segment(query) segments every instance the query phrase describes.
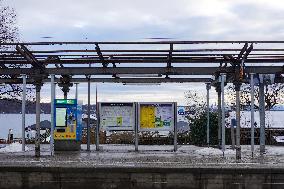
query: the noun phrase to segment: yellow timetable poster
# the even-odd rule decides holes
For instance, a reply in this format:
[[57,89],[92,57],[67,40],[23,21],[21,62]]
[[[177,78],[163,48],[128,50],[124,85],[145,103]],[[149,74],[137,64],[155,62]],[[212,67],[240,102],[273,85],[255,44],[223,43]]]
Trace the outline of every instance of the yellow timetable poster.
[[173,124],[174,120],[173,113],[173,105],[171,104],[141,104],[140,107],[140,128],[145,130],[149,129],[168,130],[172,129]]
[[155,128],[155,107],[153,106],[141,106],[140,111],[140,127],[144,129],[151,128]]

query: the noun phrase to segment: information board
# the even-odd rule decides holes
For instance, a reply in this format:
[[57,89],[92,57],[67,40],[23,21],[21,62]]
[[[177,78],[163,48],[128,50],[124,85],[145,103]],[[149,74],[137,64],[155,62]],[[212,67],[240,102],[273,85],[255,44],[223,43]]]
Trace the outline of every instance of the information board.
[[139,106],[139,130],[142,131],[152,131],[150,130],[166,131],[173,130],[174,126],[174,103],[140,103]]
[[134,130],[135,118],[135,107],[134,103],[100,103],[99,111],[100,113],[100,125],[101,129],[106,130],[116,130],[118,131],[123,130]]

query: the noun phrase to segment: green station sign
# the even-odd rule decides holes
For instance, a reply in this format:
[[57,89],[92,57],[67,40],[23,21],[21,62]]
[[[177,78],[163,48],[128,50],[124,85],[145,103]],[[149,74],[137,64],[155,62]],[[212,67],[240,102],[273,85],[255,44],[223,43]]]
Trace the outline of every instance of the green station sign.
[[73,104],[71,105],[75,104],[75,99],[56,99],[55,102],[57,104]]

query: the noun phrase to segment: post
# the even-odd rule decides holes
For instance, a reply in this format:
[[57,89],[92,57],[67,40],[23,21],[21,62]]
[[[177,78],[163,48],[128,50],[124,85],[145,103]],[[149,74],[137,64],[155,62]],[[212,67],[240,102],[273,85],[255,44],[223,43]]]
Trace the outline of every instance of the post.
[[26,77],[27,77],[25,74],[21,76],[23,76],[23,87],[22,102],[22,150],[24,153],[25,149],[25,114],[26,98]]
[[236,159],[239,160],[241,159],[241,154],[240,137],[240,91],[241,83],[237,82],[235,83],[236,99],[236,121],[237,125],[236,126]]
[[218,83],[216,88],[218,97],[218,145],[220,149],[221,147],[221,124],[222,120],[221,115],[222,117],[221,102],[221,92],[220,83]]
[[100,134],[99,136],[100,132],[99,134],[100,130],[100,111],[99,113],[100,109],[98,105],[97,106],[98,102],[98,95],[97,84],[96,86],[96,115],[97,119],[96,134],[96,151],[99,151],[99,138]]
[[139,138],[138,133],[138,103],[133,104],[135,105],[135,126],[134,124],[135,128],[134,127],[135,131],[135,150],[137,153],[138,149],[138,146],[139,140],[138,136]]
[[221,102],[222,108],[221,107],[222,113],[222,149],[223,155],[224,157],[225,147],[225,105],[224,92],[224,88],[225,84],[226,76],[225,74],[221,74],[221,100],[222,104]]
[[260,122],[260,153],[262,156],[265,152],[265,103],[264,88],[264,84],[265,83],[261,82],[259,84],[259,106]]
[[76,86],[75,93],[75,99],[79,100],[78,99],[78,84],[80,83],[75,83],[75,88]]
[[87,130],[87,151],[90,151],[90,76],[88,76],[88,104],[87,111],[88,115]]
[[255,110],[254,103],[254,78],[253,80],[254,74],[252,73],[249,75],[251,76],[250,80],[251,90],[251,148],[252,158],[254,155],[254,121],[255,123],[254,118],[254,108]]
[[210,124],[210,115],[209,100],[209,91],[211,87],[209,82],[208,84],[207,82],[206,86],[207,94],[207,144],[209,148],[210,142],[210,128],[209,130]]
[[54,113],[55,113],[54,110],[54,105],[55,95],[56,97],[55,92],[55,85],[54,81],[55,79],[55,75],[53,74],[51,74],[51,127],[50,142],[50,146],[51,156],[55,155],[54,154],[54,130],[55,126]]
[[41,85],[42,84],[38,83],[36,85],[36,128],[35,145],[35,155],[36,157],[40,157],[40,115],[41,111],[40,106],[40,95]]
[[234,129],[235,131],[234,127],[234,125],[231,119],[231,137],[232,149],[235,149],[235,134]]
[[177,103],[176,102],[173,104],[174,108],[174,152],[178,151],[177,150]]

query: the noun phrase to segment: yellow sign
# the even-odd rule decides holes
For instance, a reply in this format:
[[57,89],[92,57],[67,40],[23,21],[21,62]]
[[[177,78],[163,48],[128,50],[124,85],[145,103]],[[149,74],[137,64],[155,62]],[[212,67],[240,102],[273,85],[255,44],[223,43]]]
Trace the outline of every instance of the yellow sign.
[[153,106],[141,106],[140,111],[140,127],[144,129],[153,128],[155,128],[155,107]]
[[171,130],[173,127],[174,120],[174,116],[173,105],[170,103],[166,104],[162,103],[157,103],[159,104],[140,104],[140,129],[149,130],[153,129],[162,130]]
[[75,120],[74,124],[70,124],[66,126],[68,127],[63,127],[62,130],[66,131],[64,132],[58,132],[56,128],[54,131],[54,139],[64,140],[68,140],[72,139],[70,140],[76,139],[76,122]]

